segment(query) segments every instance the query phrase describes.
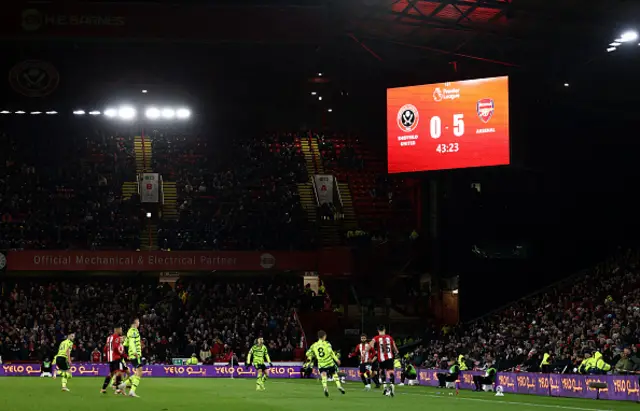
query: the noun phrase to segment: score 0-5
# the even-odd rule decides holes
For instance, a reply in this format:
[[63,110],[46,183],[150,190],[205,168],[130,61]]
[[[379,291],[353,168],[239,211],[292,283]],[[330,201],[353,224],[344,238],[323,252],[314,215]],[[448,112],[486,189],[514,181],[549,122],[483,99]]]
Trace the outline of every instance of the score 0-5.
[[[430,135],[432,139],[437,139],[441,137],[442,133],[442,119],[438,116],[433,116],[430,120]],[[454,136],[459,137],[463,136],[465,131],[464,116],[463,114],[453,114],[453,132]]]

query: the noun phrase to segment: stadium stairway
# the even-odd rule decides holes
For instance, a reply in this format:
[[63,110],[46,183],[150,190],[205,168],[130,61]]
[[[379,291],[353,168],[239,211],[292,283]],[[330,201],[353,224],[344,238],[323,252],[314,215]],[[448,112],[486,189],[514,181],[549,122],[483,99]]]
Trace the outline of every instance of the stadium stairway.
[[300,139],[301,149],[305,160],[305,164],[307,172],[310,177],[317,173],[314,166],[314,162],[313,155],[309,142],[309,138]]
[[164,204],[162,204],[162,219],[166,221],[172,221],[178,220],[177,188],[175,182],[171,182],[163,181],[162,186],[164,200]]
[[307,215],[308,220],[310,224],[314,225],[317,220],[317,206],[315,196],[313,192],[313,188],[312,183],[309,182],[305,183],[298,183],[297,186],[301,204]]
[[134,143],[134,149],[136,161],[136,172],[139,174],[145,172],[151,172],[151,156],[152,150],[151,141],[140,136],[135,136]]
[[315,169],[317,170],[316,174],[324,174],[324,168],[321,155],[318,144],[317,138],[309,137],[310,144],[309,144],[314,164]]
[[124,200],[128,200],[129,199],[134,195],[138,193],[138,187],[137,182],[124,182],[122,186],[122,196]]
[[305,136],[299,139],[303,155],[305,159],[306,167],[309,176],[316,174],[324,174],[324,169],[318,148],[317,139]]
[[343,211],[344,217],[342,221],[342,227],[345,231],[357,229],[358,225],[354,207],[350,188],[348,183],[342,182],[338,182],[338,188],[340,192],[341,197],[343,206]]
[[323,220],[320,226],[320,236],[323,246],[336,246],[342,244],[342,237],[340,233],[339,226],[340,225],[339,221]]
[[158,229],[156,224],[150,223],[152,224],[148,224],[144,230],[145,237],[142,238],[141,250],[146,251],[154,251],[158,250],[158,241],[157,237]]

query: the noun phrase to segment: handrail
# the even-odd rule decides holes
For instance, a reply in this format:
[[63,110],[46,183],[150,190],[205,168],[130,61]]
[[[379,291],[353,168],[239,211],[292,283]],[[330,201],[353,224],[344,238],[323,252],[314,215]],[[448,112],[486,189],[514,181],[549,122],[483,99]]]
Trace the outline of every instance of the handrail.
[[295,318],[299,328],[300,328],[303,340],[303,348],[306,350],[308,348],[308,344],[305,332],[296,309],[294,308],[293,310]]
[[315,180],[315,175],[313,175],[309,178],[311,178],[313,192],[314,192],[316,207],[318,207],[320,206],[319,197],[317,191],[317,186]]
[[146,171],[147,167],[146,166],[146,153],[145,146],[144,129],[141,129],[141,147],[143,159],[143,172]]
[[337,178],[334,176],[332,176],[334,181],[334,186],[338,194],[338,198],[341,209],[341,211],[344,215],[344,205],[341,194]]

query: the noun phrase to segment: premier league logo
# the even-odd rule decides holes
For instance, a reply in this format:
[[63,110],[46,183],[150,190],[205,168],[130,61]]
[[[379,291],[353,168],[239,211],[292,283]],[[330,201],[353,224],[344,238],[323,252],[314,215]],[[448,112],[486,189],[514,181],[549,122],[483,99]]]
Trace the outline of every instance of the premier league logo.
[[419,114],[417,109],[414,105],[410,104],[406,104],[398,110],[397,119],[397,125],[403,132],[407,133],[411,132],[415,130],[418,124],[419,120]]
[[434,89],[433,95],[434,101],[438,102],[442,101],[443,97],[443,93],[441,89],[439,87]]
[[485,98],[477,101],[477,112],[478,116],[483,123],[488,123],[492,117],[494,113],[495,107],[494,100],[489,98]]

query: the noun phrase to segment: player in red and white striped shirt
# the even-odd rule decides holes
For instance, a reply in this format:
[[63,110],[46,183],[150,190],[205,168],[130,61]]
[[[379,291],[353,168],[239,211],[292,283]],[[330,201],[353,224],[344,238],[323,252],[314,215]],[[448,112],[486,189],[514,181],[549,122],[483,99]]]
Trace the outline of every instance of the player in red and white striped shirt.
[[[378,335],[374,337],[370,344],[371,346],[375,348],[377,357],[379,362],[380,373],[380,377],[382,381],[384,390],[384,395],[394,396],[395,392],[394,356],[399,354],[399,351],[394,340],[391,336],[386,334],[386,330],[384,325],[380,325],[378,328]],[[389,380],[389,387],[387,387],[387,377]]]
[[115,327],[114,333],[108,337],[104,349],[104,353],[109,364],[110,374],[105,379],[100,393],[106,393],[106,389],[110,383],[111,379],[115,377],[115,384],[118,388],[117,393],[121,393],[123,387],[119,387],[122,385],[122,379],[125,374],[125,366],[123,361],[125,357],[122,336],[122,327]]
[[369,391],[371,387],[371,375],[372,371],[371,366],[375,353],[373,349],[367,342],[367,338],[366,334],[361,334],[361,343],[356,346],[353,352],[349,355],[350,359],[352,357],[359,356],[360,360],[360,375],[366,391]]

